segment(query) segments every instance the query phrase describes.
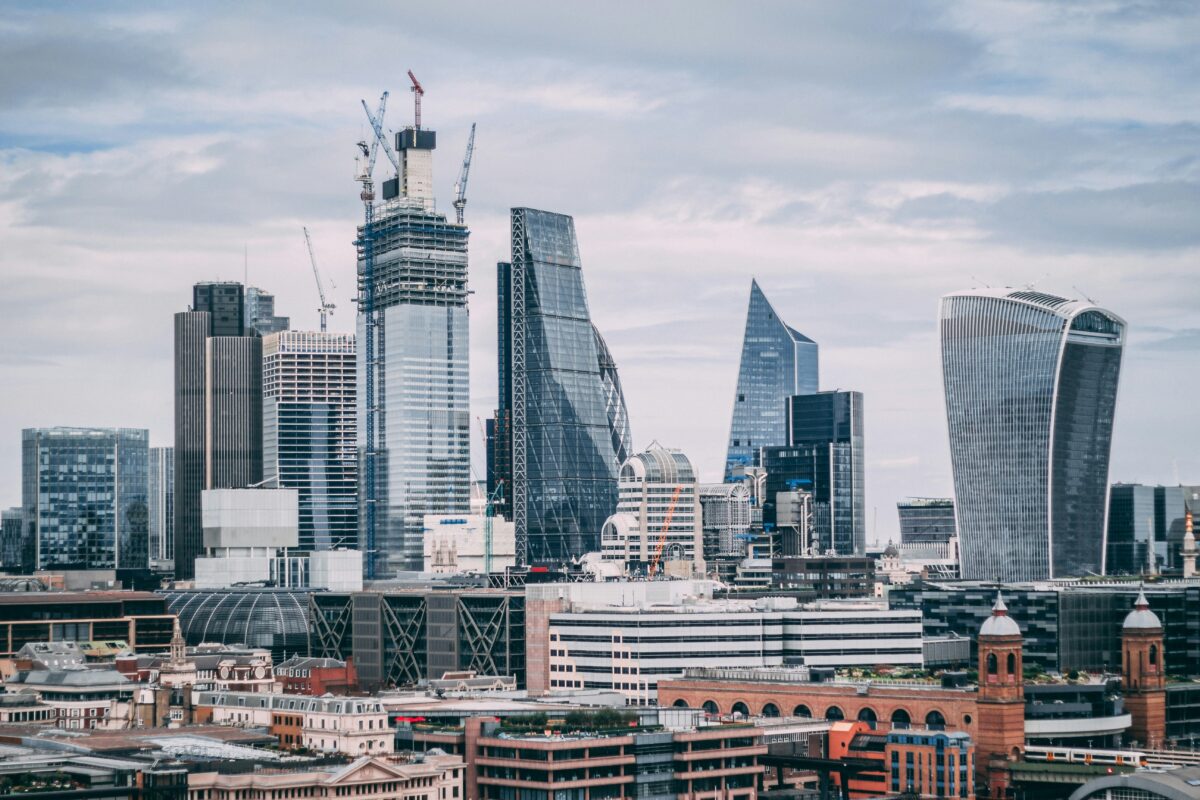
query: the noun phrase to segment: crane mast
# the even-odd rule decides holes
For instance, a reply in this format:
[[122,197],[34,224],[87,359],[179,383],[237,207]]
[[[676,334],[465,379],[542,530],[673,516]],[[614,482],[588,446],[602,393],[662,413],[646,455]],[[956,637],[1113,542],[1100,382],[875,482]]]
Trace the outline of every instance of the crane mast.
[[464,213],[466,202],[466,191],[470,168],[473,156],[476,125],[474,122],[471,129],[459,178],[455,185],[455,198],[453,205],[456,211],[456,220],[459,225],[464,224]]
[[414,125],[417,130],[421,130],[421,103],[424,91],[422,86],[412,71],[408,70],[407,74],[412,83],[411,91],[414,93]]
[[327,301],[317,263],[310,235],[305,225],[303,230],[315,280],[319,294],[320,304],[319,310],[320,320],[320,331],[324,334],[327,330],[327,317],[332,314],[336,305]]

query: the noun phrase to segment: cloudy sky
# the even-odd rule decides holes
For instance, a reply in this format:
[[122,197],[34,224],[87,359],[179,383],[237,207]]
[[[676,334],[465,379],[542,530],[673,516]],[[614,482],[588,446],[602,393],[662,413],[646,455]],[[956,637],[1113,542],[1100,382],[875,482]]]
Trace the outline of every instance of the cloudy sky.
[[195,280],[242,278],[246,252],[251,283],[273,291],[295,327],[315,328],[317,300],[300,228],[310,227],[322,268],[337,286],[334,330],[353,330],[353,229],[362,212],[353,177],[355,142],[366,133],[360,102],[391,89],[390,126],[410,122],[409,67],[425,83],[424,123],[439,132],[436,187],[446,210],[470,123],[479,123],[469,197],[473,414],[484,418],[495,405],[495,264],[507,251],[507,209],[522,204],[575,215],[592,314],[619,362],[638,447],[654,440],[686,450],[706,478],[720,479],[750,280],[756,276],[784,319],[821,344],[821,386],[865,392],[869,539],[895,535],[895,501],[907,495],[948,495],[951,484],[934,328],[939,295],[972,286],[1023,286],[1092,299],[1124,316],[1131,327],[1119,402],[1112,477],[1130,482],[1200,481],[1200,64],[1200,14],[1192,3],[1077,3],[401,3],[4,4],[0,27],[0,500],[7,507],[20,501],[20,428],[47,425],[147,426],[158,445],[172,440],[172,312],[185,309]]

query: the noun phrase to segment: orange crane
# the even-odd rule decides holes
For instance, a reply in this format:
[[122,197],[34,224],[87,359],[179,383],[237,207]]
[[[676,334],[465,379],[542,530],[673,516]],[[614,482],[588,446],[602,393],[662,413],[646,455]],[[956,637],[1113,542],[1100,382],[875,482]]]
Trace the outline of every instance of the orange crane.
[[677,502],[683,488],[683,485],[677,485],[674,490],[661,531],[657,546],[656,552],[650,564],[649,574],[653,575],[657,573],[666,544],[666,539]]

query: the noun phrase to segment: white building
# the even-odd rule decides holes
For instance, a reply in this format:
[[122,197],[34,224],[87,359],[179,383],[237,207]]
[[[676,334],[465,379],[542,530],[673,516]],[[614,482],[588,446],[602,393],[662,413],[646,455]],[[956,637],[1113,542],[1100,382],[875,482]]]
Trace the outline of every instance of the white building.
[[705,484],[699,486],[699,497],[702,509],[702,523],[705,558],[746,556],[747,550],[747,534],[751,526],[751,514],[750,493],[744,482],[737,483]]
[[654,443],[647,451],[632,456],[622,464],[619,475],[617,513],[606,520],[601,533],[602,556],[607,560],[623,561],[629,574],[668,573],[684,577],[703,574],[705,569],[702,520],[698,481],[689,459],[680,450],[669,450]]
[[526,586],[528,640],[539,641],[544,623],[547,657],[544,665],[538,663],[531,647],[527,661],[531,691],[541,687],[550,692],[583,688],[611,689],[623,693],[630,705],[654,705],[659,679],[681,675],[689,667],[772,667],[786,664],[837,667],[923,664],[921,613],[916,610],[890,610],[882,603],[871,601],[830,601],[802,606],[793,598],[776,597],[753,600],[713,600],[710,580]]
[[440,574],[499,571],[515,565],[515,525],[501,516],[493,516],[492,522],[490,566],[485,552],[487,516],[482,513],[462,515],[424,515],[423,572]]
[[296,741],[280,741],[281,747],[290,748],[302,746],[311,750],[356,756],[390,754],[394,748],[393,733],[388,724],[386,710],[376,698],[350,697],[311,697],[287,694],[240,692],[201,692],[195,700],[196,708],[211,709],[211,721],[216,724],[244,727],[285,727],[299,733],[281,733],[280,736],[294,736]]

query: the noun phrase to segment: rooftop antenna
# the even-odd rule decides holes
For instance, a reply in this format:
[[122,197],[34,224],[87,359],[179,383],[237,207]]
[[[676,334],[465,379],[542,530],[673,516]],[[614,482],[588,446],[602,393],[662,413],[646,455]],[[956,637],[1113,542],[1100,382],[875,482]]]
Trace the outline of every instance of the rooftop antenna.
[[244,286],[248,286],[248,244],[244,243]]

